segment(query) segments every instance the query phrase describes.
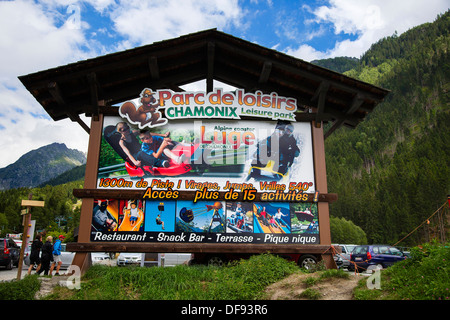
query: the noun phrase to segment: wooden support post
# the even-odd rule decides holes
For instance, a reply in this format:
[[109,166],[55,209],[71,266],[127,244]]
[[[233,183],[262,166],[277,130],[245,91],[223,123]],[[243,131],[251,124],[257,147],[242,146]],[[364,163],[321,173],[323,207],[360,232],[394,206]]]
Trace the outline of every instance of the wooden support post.
[[320,85],[312,100],[318,99],[317,106],[317,110],[315,122],[315,127],[320,128],[321,126],[325,105],[327,92],[330,86],[330,83],[326,81],[323,81]]
[[[328,192],[326,171],[325,154],[323,130],[323,127],[317,127],[313,121],[311,128],[312,128],[313,151],[316,191],[326,193]],[[329,202],[318,202],[318,213],[320,236],[320,245],[327,245],[331,246],[331,238],[329,212]],[[337,268],[335,263],[333,257],[328,254],[322,254],[322,258],[324,261],[327,268]]]
[[[103,121],[103,114],[99,114],[98,122],[92,118],[91,123],[88,152],[86,164],[85,179],[84,188],[96,188],[97,181],[98,165],[102,133]],[[90,228],[92,221],[92,215],[94,199],[92,198],[85,198],[82,202],[79,231],[78,238],[78,242],[90,242]],[[90,253],[82,252],[83,253],[77,252],[71,264],[76,265],[80,268],[82,274],[84,274],[91,265],[90,257]]]

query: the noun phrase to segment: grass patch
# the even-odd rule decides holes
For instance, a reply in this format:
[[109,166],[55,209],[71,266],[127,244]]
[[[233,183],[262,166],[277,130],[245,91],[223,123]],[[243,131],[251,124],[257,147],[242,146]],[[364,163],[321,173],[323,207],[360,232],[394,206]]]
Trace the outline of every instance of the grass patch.
[[169,268],[147,268],[131,267],[123,268],[98,265],[91,267],[82,278],[81,290],[70,290],[66,288],[58,288],[55,293],[45,298],[52,300],[62,299],[69,300],[237,300],[259,299],[264,292],[265,287],[299,270],[298,266],[282,258],[267,254],[253,256],[247,260],[236,261],[224,267],[190,266],[181,265]]
[[309,277],[305,278],[302,282],[306,287],[311,287],[317,284],[320,280],[319,278],[315,277]]
[[322,295],[319,290],[311,288],[306,288],[300,295],[299,293],[299,297],[304,298],[311,300],[318,300],[320,299]]
[[350,275],[346,272],[344,270],[332,269],[327,269],[329,270],[321,271],[319,272],[319,276],[317,277],[314,276],[308,277],[301,282],[307,287],[311,287],[321,282],[322,281],[335,278],[345,279],[349,279]]
[[336,278],[345,279],[349,279],[350,276],[349,273],[348,273],[341,269],[330,269],[323,271],[320,275],[320,279],[327,279]]
[[36,293],[40,288],[40,282],[38,279],[38,275],[28,275],[19,281],[15,280],[0,283],[0,300],[33,300]]

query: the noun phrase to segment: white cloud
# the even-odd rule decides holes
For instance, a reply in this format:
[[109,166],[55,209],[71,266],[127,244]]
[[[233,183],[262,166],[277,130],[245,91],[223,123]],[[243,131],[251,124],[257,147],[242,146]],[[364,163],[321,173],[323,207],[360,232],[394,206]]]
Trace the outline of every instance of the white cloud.
[[74,27],[72,19],[61,20],[61,16],[57,11],[49,10],[46,6],[51,2],[40,4],[32,1],[19,0],[15,1],[0,2],[0,62],[0,121],[0,132],[2,136],[0,143],[0,148],[3,152],[0,161],[0,167],[4,167],[18,159],[24,153],[53,142],[64,142],[73,148],[77,147],[84,152],[87,148],[87,135],[77,123],[55,122],[50,119],[44,110],[18,80],[18,76],[46,69],[82,59],[89,55],[79,47],[86,43],[83,33],[84,24]]
[[81,29],[71,28],[67,25],[63,25],[58,28],[55,26],[56,20],[56,15],[52,15],[50,11],[44,11],[41,5],[28,1],[16,1],[12,2],[0,2],[0,28],[2,31],[0,34],[0,58],[2,62],[0,66],[0,74],[4,77],[15,77],[22,74],[40,70],[51,67],[57,66],[61,64],[86,55],[79,49],[79,45],[83,44],[85,40]]
[[315,9],[305,6],[302,7],[314,14],[315,18],[305,21],[306,25],[328,23],[332,25],[335,34],[350,34],[357,35],[357,40],[344,40],[335,44],[334,48],[328,50],[324,52],[320,52],[309,46],[304,44],[297,48],[287,48],[287,53],[309,61],[315,59],[343,56],[347,56],[360,57],[363,53],[369,49],[371,45],[384,37],[393,35],[396,30],[400,36],[400,34],[415,26],[428,22],[432,22],[436,18],[439,13],[444,13],[448,8],[448,0],[433,0],[429,1],[417,0],[400,1],[382,0],[330,0],[328,5],[321,6]]
[[115,27],[116,31],[128,39],[122,44],[122,48],[136,45],[147,44],[191,33],[210,28],[223,28],[229,25],[240,25],[240,20],[243,14],[238,5],[238,0],[185,0],[181,1],[173,0],[153,2],[134,0],[130,1],[120,1],[119,5],[113,8],[110,15]]
[[[0,168],[15,161],[24,153],[53,142],[64,142],[68,147],[87,151],[88,135],[79,125],[68,120],[54,122],[50,119],[45,111],[22,85],[16,77],[81,60],[103,53],[107,53],[101,43],[86,39],[85,34],[90,28],[82,18],[87,3],[104,16],[111,18],[115,28],[126,39],[115,48],[119,50],[134,46],[170,38],[212,27],[224,28],[229,25],[239,25],[242,14],[237,0],[191,0],[181,1],[171,0],[163,2],[136,1],[92,0],[81,1],[73,0],[17,0],[0,2],[0,62],[0,97],[0,131],[3,137],[0,141],[0,149],[5,151],[0,159]],[[89,119],[84,119],[90,126]]]
[[287,54],[301,59],[306,61],[310,61],[319,59],[323,59],[327,57],[327,53],[325,53],[321,52],[306,44],[304,44],[295,49],[291,48],[289,48],[284,52]]

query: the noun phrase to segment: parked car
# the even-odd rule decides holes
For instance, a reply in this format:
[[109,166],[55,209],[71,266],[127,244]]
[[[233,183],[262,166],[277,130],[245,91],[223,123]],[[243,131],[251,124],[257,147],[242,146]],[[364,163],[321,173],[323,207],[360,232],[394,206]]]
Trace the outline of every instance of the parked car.
[[17,267],[19,263],[20,253],[20,248],[13,239],[9,238],[0,238],[0,265],[5,267],[10,270],[13,266]]
[[106,253],[100,252],[91,252],[91,260],[93,265],[96,264],[105,264],[109,265],[111,261],[110,255]]
[[141,258],[142,254],[140,253],[133,253],[123,252],[119,254],[117,261],[117,265],[120,266],[130,265],[135,264],[140,265],[141,263]]
[[333,256],[333,258],[335,262],[338,269],[344,268],[343,267],[343,260],[341,256],[337,254]]
[[358,269],[366,270],[371,266],[377,266],[383,268],[388,267],[399,261],[402,261],[408,257],[400,250],[398,248],[387,245],[361,245],[355,247],[352,252],[350,257],[350,261],[349,270],[355,270],[355,263]]
[[67,244],[63,243],[61,245],[61,257],[62,263],[61,267],[62,269],[66,269],[69,268],[72,263],[75,253],[66,251],[66,245]]
[[338,268],[347,268],[350,264],[350,255],[352,251],[357,245],[353,244],[333,244],[333,246],[338,247],[340,248],[341,252],[341,253],[334,256]]
[[[63,243],[61,245],[61,259],[62,263],[60,268],[63,269],[68,269],[72,263],[73,257],[74,259],[75,254],[74,252],[70,252],[66,251],[66,245],[67,244]],[[30,255],[31,254],[27,253],[24,259],[24,261],[25,265],[29,266],[30,264]],[[31,252],[31,249],[28,251]]]

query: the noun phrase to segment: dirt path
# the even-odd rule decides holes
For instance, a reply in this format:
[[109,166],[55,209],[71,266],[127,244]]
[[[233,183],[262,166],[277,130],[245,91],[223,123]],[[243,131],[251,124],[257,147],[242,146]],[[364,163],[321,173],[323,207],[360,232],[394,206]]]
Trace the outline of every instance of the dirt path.
[[52,293],[55,286],[65,286],[69,276],[54,276],[50,278],[46,277],[39,277],[40,282],[41,280],[41,285],[40,289],[35,295],[35,299],[39,300]]
[[[266,290],[266,299],[271,300],[308,300],[312,299],[329,300],[352,300],[352,293],[358,282],[363,277],[356,275],[350,275],[348,279],[336,278],[322,279],[318,280],[313,284],[309,285],[305,282],[307,278],[318,278],[319,274],[316,273],[312,274],[296,273],[283,280],[269,286]],[[315,298],[311,298],[311,293],[315,295]],[[307,288],[310,294],[308,296],[308,292],[304,293]],[[313,281],[309,281],[311,284]]]

